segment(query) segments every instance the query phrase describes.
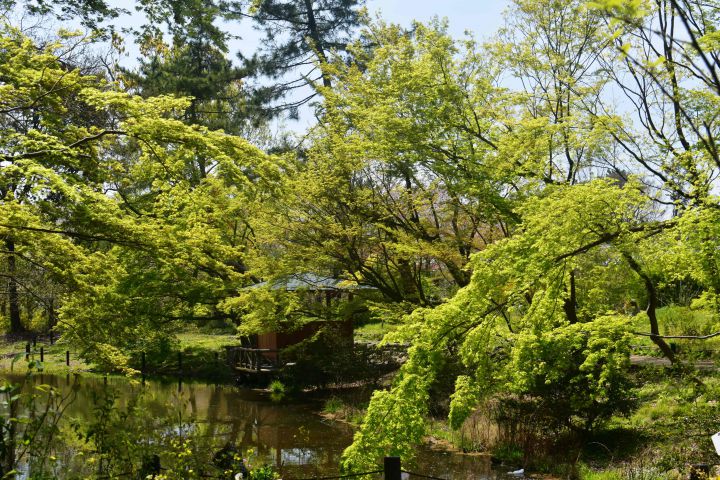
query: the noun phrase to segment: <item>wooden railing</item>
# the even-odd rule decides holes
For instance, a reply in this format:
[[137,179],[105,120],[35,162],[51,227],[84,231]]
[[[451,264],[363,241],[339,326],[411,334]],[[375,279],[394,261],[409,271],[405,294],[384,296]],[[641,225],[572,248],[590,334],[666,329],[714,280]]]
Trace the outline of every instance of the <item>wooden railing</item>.
[[281,360],[281,350],[233,346],[228,346],[226,349],[228,362],[234,368],[241,371],[259,373],[276,371],[282,368],[286,364]]

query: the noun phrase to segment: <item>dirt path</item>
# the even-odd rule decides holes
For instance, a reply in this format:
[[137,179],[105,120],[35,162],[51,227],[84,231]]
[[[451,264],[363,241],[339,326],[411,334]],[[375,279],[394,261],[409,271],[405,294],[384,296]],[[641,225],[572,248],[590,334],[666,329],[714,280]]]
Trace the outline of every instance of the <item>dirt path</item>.
[[[630,358],[631,364],[636,365],[663,366],[667,367],[671,366],[671,362],[667,358],[638,355],[631,355]],[[713,370],[717,370],[717,364],[712,360],[700,360],[695,362],[695,368],[699,370],[704,370],[708,371]]]

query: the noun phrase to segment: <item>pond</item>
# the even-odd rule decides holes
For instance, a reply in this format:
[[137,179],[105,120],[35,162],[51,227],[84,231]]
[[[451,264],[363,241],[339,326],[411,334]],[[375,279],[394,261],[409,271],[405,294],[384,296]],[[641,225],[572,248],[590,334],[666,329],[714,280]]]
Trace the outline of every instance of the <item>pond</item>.
[[[104,378],[95,376],[37,374],[26,380],[24,391],[32,391],[38,385],[50,385],[60,392],[63,428],[56,435],[54,444],[66,442],[65,448],[53,447],[54,475],[73,479],[88,472],[87,458],[81,459],[81,439],[86,440],[88,433],[98,431],[97,419],[110,413],[106,406],[111,405],[121,426],[127,426],[128,431],[154,430],[158,436],[145,436],[130,444],[145,444],[148,451],[169,434],[192,433],[204,439],[202,448],[219,450],[230,448],[252,457],[252,462],[275,465],[285,479],[299,479],[338,474],[338,465],[342,452],[352,441],[353,430],[347,424],[328,420],[321,415],[322,402],[305,399],[285,399],[279,402],[272,400],[268,394],[248,389],[192,382],[158,381],[137,382],[121,377]],[[503,476],[492,471],[488,456],[447,453],[422,446],[411,469],[425,475],[449,479],[488,479]],[[20,478],[31,478],[33,466],[25,462],[19,466]],[[23,381],[24,376],[4,374],[5,379],[17,383]],[[74,441],[66,440],[76,433]],[[33,409],[42,410],[37,404]]]

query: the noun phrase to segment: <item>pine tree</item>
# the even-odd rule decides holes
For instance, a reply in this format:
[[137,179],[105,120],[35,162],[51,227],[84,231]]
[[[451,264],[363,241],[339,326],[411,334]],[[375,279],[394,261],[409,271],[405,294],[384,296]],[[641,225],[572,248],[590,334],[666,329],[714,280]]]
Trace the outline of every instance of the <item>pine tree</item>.
[[265,32],[263,47],[249,58],[241,57],[249,75],[258,78],[266,77],[275,82],[270,85],[260,85],[253,89],[253,104],[271,116],[287,111],[291,118],[297,118],[299,107],[306,104],[317,95],[317,90],[303,94],[307,87],[321,84],[325,87],[331,87],[331,78],[318,66],[326,63],[331,52],[345,52],[355,30],[361,24],[363,0],[252,0],[245,10],[244,2],[240,2],[234,7],[237,15],[251,17],[257,28]]

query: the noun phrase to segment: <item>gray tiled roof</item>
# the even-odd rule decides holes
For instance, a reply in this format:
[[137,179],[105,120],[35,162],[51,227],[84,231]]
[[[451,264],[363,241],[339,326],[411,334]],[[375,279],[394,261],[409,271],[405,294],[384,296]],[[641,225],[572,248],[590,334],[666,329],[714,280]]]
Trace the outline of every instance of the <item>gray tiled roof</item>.
[[[316,291],[350,290],[373,289],[373,287],[364,285],[359,285],[353,281],[326,276],[313,273],[299,273],[289,275],[281,279],[275,280],[270,284],[270,288],[276,290],[283,289],[289,291],[303,290]],[[261,282],[248,288],[257,288],[266,286],[269,282]]]

